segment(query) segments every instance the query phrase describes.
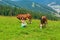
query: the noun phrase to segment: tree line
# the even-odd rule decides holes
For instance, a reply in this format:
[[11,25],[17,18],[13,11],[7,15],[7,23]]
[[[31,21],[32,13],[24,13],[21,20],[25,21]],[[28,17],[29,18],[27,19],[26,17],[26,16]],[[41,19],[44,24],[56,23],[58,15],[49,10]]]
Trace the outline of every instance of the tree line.
[[35,12],[35,11],[23,8],[13,7],[6,5],[0,5],[0,15],[5,16],[17,16],[15,15],[19,14],[23,13],[21,14],[30,13],[32,16],[32,18],[37,19],[41,18],[42,14],[43,15],[47,16],[48,19],[53,20],[59,20],[59,18],[49,13],[50,12],[47,13],[39,11],[40,12]]

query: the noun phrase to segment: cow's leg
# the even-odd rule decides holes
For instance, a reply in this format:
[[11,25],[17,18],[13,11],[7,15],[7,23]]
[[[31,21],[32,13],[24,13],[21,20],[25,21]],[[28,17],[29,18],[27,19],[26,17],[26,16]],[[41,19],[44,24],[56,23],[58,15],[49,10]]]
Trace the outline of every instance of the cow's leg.
[[43,25],[44,24],[40,24],[40,29],[42,29]]
[[21,20],[21,27],[24,27],[28,24],[24,21],[26,20]]
[[44,27],[46,27],[46,23],[45,22]]
[[29,21],[30,25],[32,22],[30,18]]

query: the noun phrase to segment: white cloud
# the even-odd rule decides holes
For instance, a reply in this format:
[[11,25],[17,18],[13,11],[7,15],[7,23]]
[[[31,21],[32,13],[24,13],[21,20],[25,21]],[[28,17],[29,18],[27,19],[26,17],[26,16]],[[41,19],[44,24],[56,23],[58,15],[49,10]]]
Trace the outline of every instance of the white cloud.
[[56,4],[57,3],[53,2],[47,5],[59,13],[60,11],[60,5],[56,5]]
[[49,7],[51,4],[48,4]]
[[60,5],[53,5],[55,6],[50,6],[50,7],[58,12],[60,12]]
[[[60,5],[52,5],[52,7],[56,8],[60,8]],[[50,4],[50,6],[51,6],[51,5]]]
[[53,2],[52,2],[47,5],[50,6],[57,3]]
[[32,6],[33,7],[35,7],[35,3],[33,1]]

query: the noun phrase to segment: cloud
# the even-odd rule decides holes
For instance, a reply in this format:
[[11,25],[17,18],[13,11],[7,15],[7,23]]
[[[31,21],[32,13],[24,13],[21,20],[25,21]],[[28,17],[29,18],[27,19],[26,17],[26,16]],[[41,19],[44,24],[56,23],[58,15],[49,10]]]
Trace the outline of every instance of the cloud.
[[35,3],[33,1],[32,6],[33,7],[35,7]]
[[50,6],[57,3],[53,2],[52,2],[47,5]]
[[60,11],[60,5],[58,5],[54,2],[51,3],[47,5],[59,13]]
[[60,5],[55,5],[50,7],[55,10],[59,13],[60,11]]

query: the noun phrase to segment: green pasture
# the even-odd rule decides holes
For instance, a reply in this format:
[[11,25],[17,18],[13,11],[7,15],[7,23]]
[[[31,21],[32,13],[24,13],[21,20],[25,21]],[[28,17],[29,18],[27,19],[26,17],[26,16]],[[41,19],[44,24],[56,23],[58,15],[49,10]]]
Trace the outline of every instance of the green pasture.
[[36,19],[32,19],[32,24],[29,24],[28,21],[26,22],[28,23],[27,26],[28,27],[22,28],[21,25],[20,20],[19,20],[15,17],[4,16],[0,16],[0,40],[60,40],[60,21],[54,21],[48,20],[48,22],[46,28],[44,28],[41,30],[39,26],[40,22],[40,20]]

